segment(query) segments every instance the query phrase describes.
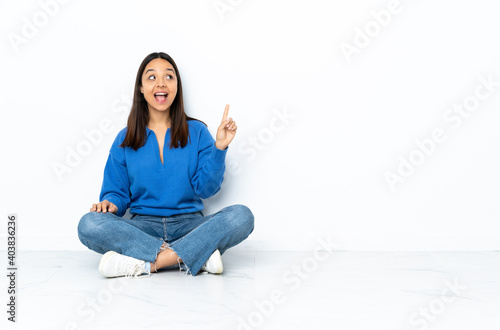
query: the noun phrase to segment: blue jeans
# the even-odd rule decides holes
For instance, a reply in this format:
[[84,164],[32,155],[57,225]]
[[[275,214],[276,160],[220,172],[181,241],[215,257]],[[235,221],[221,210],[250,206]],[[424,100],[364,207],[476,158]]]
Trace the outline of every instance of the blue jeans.
[[[154,263],[164,242],[181,258],[187,274],[195,276],[216,249],[222,254],[228,249],[240,243],[250,235],[254,228],[254,217],[249,208],[243,205],[232,205],[210,215],[204,216],[201,211],[167,217],[133,214],[130,220],[111,213],[89,212],[82,217],[78,226],[78,235],[81,242],[90,249],[102,254],[112,251],[141,260]],[[179,262],[179,267],[183,267]]]

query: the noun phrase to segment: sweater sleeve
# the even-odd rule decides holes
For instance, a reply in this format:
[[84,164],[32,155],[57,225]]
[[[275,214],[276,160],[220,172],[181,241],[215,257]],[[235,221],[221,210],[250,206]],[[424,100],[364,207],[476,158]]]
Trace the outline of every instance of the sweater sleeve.
[[130,205],[130,186],[126,163],[125,162],[124,148],[118,146],[118,136],[110,151],[104,171],[104,176],[100,196],[100,202],[107,200],[117,206],[118,209],[116,215],[122,217],[126,212]]
[[221,150],[215,146],[215,141],[208,130],[206,126],[203,125],[201,129],[198,150],[198,164],[196,172],[190,181],[196,195],[204,199],[208,198],[216,194],[220,189],[222,183],[225,170],[225,159],[228,148]]

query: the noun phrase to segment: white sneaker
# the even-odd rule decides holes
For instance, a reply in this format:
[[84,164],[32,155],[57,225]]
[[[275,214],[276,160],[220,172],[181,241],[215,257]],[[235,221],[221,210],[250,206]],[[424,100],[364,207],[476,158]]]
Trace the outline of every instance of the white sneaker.
[[127,256],[118,253],[114,251],[109,251],[101,257],[99,265],[99,271],[103,276],[108,277],[118,277],[122,276],[131,277],[131,276],[138,277],[144,274],[148,277],[150,276],[150,272],[145,267],[145,261],[140,260]]
[[223,265],[221,255],[219,250],[217,249],[210,257],[205,264],[201,267],[200,271],[206,271],[213,274],[219,274],[223,272]]

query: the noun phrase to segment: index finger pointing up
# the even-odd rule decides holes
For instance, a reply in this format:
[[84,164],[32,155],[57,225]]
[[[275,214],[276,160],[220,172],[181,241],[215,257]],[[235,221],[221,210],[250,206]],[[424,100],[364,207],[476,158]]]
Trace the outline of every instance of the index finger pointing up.
[[225,108],[223,117],[222,121],[226,121],[228,117],[229,105],[228,103]]

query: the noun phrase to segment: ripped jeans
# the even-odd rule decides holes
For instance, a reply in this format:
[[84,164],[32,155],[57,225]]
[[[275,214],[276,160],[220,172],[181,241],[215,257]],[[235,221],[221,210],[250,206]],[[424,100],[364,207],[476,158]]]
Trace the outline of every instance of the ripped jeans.
[[178,260],[180,268],[194,277],[216,249],[222,254],[228,249],[240,243],[250,235],[254,228],[254,217],[249,208],[243,205],[232,205],[210,215],[204,216],[201,211],[165,217],[133,214],[130,220],[111,213],[89,212],[82,217],[78,226],[78,235],[81,242],[91,250],[103,254],[109,251],[114,251],[124,255],[148,262],[155,262],[158,254],[164,242],[182,259],[182,265]]

